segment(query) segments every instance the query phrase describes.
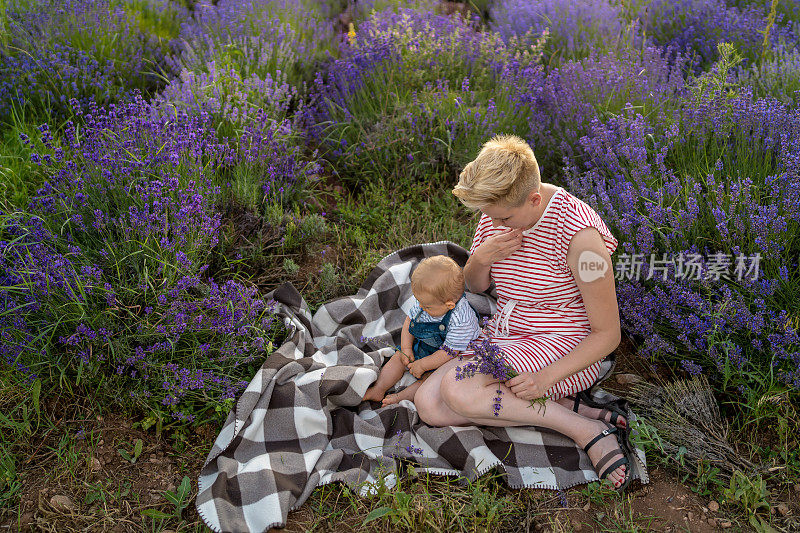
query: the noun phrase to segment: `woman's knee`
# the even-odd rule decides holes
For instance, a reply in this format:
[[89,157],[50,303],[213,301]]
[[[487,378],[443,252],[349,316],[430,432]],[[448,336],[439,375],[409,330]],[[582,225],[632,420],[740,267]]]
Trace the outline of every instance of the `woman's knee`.
[[456,381],[456,368],[452,368],[443,376],[440,388],[440,392],[443,402],[454,412],[465,417],[470,417],[475,414],[475,407],[471,392],[474,392],[476,384],[470,381]]

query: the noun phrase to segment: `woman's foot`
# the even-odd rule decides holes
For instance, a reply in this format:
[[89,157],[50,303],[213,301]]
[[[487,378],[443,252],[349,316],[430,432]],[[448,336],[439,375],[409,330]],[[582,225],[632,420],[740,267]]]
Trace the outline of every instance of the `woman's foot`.
[[[611,424],[623,429],[627,427],[627,419],[620,414],[616,413],[604,408],[594,408],[587,405],[582,401],[579,401],[578,408],[578,414],[591,419],[603,421]],[[566,407],[574,411],[575,400],[575,396],[567,396],[556,401]]]
[[[616,435],[617,428],[605,422],[598,421],[589,427],[585,433],[585,438],[576,443],[582,448],[590,447],[586,451],[598,475],[603,479],[605,475],[614,487],[618,488],[624,484],[628,470],[628,464],[620,464],[614,468],[614,464],[627,457],[620,445]],[[594,440],[601,436],[604,432],[608,433],[604,437]]]

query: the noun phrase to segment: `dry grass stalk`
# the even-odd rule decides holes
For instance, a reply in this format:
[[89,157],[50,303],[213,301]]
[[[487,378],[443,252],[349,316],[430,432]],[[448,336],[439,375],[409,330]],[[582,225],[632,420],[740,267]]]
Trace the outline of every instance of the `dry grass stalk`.
[[638,415],[658,432],[659,440],[656,444],[669,458],[677,459],[683,448],[683,461],[677,462],[693,473],[697,473],[700,462],[704,461],[719,469],[721,478],[729,479],[735,470],[753,472],[760,469],[741,454],[728,442],[728,427],[721,417],[713,391],[705,377],[697,375],[691,379],[660,384],[640,383],[630,392],[630,398]]

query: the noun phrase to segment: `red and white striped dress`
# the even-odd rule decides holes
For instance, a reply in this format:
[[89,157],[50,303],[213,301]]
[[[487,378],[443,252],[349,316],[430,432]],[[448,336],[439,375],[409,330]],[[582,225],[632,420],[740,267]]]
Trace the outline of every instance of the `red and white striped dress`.
[[[590,332],[590,325],[583,299],[566,261],[567,251],[572,238],[581,228],[594,227],[601,233],[609,253],[613,253],[618,243],[598,214],[591,207],[559,186],[548,203],[541,217],[533,227],[523,232],[523,245],[513,255],[492,265],[490,275],[496,285],[498,313],[494,316],[494,327],[490,332],[492,341],[500,347],[508,362],[519,372],[535,372],[566,355]],[[599,374],[600,362],[598,362],[554,385],[549,392],[550,399],[558,399],[589,388],[596,380]],[[470,254],[489,237],[507,228],[493,228],[491,218],[483,213],[476,230]],[[471,356],[473,351],[464,351],[462,355]],[[486,338],[483,333],[478,340]]]

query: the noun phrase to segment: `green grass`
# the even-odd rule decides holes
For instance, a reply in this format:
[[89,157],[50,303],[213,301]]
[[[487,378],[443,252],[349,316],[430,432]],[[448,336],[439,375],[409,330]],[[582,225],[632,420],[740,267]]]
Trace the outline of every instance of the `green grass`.
[[307,521],[301,520],[303,527],[312,531],[334,522],[345,523],[351,531],[363,531],[387,530],[396,531],[494,531],[510,528],[525,512],[525,495],[518,491],[512,491],[503,485],[501,473],[487,474],[472,482],[465,479],[445,476],[417,475],[412,466],[408,466],[410,477],[401,478],[395,487],[388,488],[381,481],[370,487],[375,493],[370,497],[361,497],[345,485],[329,485],[318,488],[307,503],[314,517]]
[[25,208],[29,200],[43,182],[43,178],[36,165],[31,160],[32,144],[26,145],[20,138],[21,133],[32,139],[38,138],[39,133],[36,127],[40,124],[23,110],[17,109],[10,116],[7,122],[0,124],[2,131],[0,135],[0,209],[7,212],[15,208]]

